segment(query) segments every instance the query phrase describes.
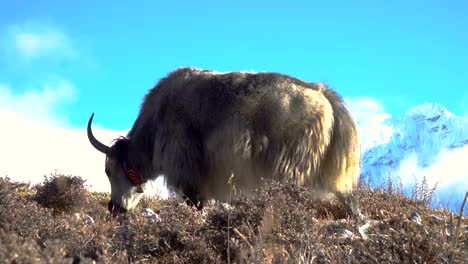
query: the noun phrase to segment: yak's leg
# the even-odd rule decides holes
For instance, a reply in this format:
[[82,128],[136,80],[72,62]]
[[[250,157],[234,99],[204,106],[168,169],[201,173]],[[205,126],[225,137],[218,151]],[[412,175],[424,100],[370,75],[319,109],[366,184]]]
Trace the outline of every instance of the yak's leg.
[[203,199],[202,188],[205,184],[205,169],[203,153],[201,150],[201,146],[200,141],[193,131],[187,131],[183,132],[173,133],[179,136],[169,142],[167,148],[173,155],[164,155],[163,158],[169,169],[167,173],[167,184],[176,188],[189,206],[196,206],[200,211],[203,207]]
[[359,220],[363,220],[364,218],[360,210],[358,201],[355,196],[351,193],[342,193],[337,191],[335,194],[339,201],[342,203],[346,210],[348,214],[352,215],[355,219]]
[[199,197],[198,195],[198,191],[188,186],[185,186],[183,189],[183,198],[188,206],[195,206],[198,210],[202,210],[204,205],[204,199]]

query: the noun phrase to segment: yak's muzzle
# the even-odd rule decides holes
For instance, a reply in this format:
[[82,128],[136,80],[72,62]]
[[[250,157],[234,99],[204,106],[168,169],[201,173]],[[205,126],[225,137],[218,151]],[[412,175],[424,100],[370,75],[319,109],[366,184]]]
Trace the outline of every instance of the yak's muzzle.
[[127,209],[123,208],[121,205],[116,203],[111,200],[110,200],[108,204],[108,209],[112,215],[117,216],[119,214],[126,213],[127,211]]

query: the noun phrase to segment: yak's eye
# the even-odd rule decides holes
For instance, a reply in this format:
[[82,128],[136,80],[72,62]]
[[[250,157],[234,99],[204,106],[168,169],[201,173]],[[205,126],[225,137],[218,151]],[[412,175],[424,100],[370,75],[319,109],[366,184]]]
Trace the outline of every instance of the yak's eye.
[[110,170],[106,168],[105,171],[106,174],[109,178],[110,176]]

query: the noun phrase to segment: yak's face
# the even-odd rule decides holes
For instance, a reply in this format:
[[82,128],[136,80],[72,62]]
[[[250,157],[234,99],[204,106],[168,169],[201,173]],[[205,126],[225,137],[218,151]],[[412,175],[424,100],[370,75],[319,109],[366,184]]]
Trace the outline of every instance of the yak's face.
[[137,205],[142,195],[143,191],[142,186],[135,186],[131,183],[126,174],[123,168],[123,164],[112,158],[108,155],[106,158],[105,168],[105,172],[109,180],[111,187],[111,199],[109,202],[108,207],[109,211],[115,215],[119,213],[124,213],[131,209]]
[[143,192],[142,184],[138,183],[133,184],[128,177],[136,175],[133,169],[128,169],[126,162],[128,159],[128,141],[124,138],[118,139],[112,147],[110,147],[98,141],[94,136],[91,129],[91,125],[94,114],[90,118],[88,123],[87,132],[88,138],[91,144],[98,150],[106,155],[105,172],[110,182],[111,188],[111,199],[108,205],[108,209],[115,215],[120,213],[124,213],[133,208],[138,202]]

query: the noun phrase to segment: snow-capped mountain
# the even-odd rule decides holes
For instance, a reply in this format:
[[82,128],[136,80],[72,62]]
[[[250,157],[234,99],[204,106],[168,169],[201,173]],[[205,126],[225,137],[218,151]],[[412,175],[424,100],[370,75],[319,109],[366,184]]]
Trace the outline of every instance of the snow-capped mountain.
[[[468,118],[458,117],[448,111],[441,105],[434,103],[425,103],[411,109],[401,116],[391,117],[384,120],[376,131],[377,136],[370,139],[362,138],[362,161],[361,182],[371,182],[371,186],[374,187],[387,181],[389,176],[398,181],[402,178],[403,183],[408,183],[416,178],[420,182],[423,176],[427,176],[430,184],[438,183],[439,189],[443,190],[449,180],[464,194],[468,189]],[[444,166],[434,166],[442,160],[446,162]],[[447,189],[448,192],[454,189]]]

